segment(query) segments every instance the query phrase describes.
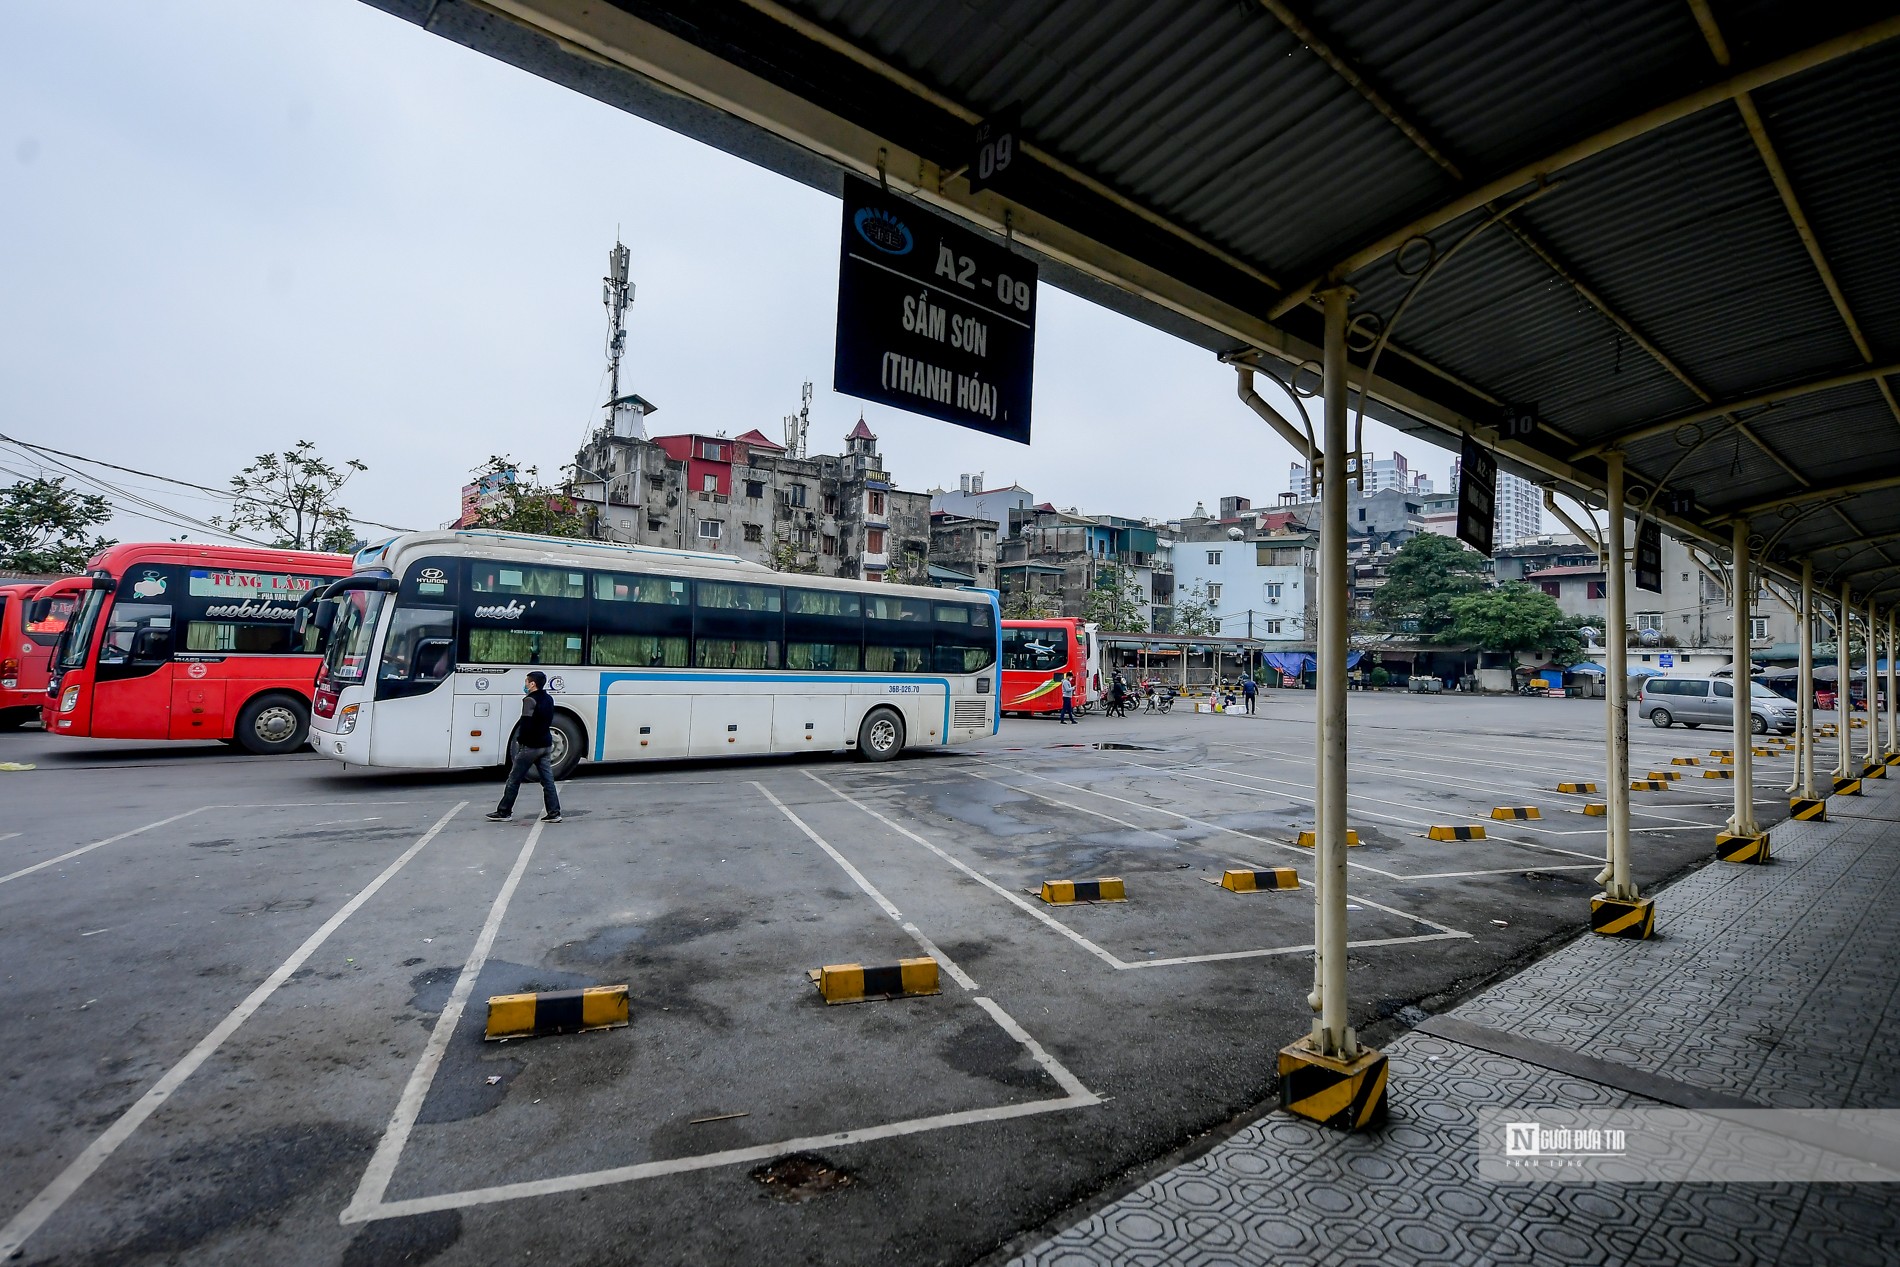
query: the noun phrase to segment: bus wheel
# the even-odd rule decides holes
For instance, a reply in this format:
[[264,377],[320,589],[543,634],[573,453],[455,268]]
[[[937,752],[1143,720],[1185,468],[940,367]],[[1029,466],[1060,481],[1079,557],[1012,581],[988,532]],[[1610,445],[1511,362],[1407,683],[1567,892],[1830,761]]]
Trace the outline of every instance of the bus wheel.
[[301,700],[288,695],[270,694],[250,700],[239,713],[235,729],[236,742],[251,753],[262,755],[277,755],[295,751],[304,745],[308,734],[309,713]]
[[550,725],[550,735],[552,743],[549,759],[553,775],[557,780],[566,778],[580,762],[585,745],[584,736],[578,723],[569,715],[557,711]]
[[905,736],[904,724],[900,715],[891,709],[881,708],[869,712],[861,724],[857,751],[860,759],[875,762],[887,761],[897,756],[903,748]]

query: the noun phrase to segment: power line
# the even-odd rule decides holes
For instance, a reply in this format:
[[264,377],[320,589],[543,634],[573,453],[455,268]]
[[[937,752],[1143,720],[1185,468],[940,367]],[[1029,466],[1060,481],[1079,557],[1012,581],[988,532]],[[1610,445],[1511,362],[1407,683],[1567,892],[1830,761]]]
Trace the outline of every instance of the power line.
[[[234,501],[240,496],[232,489],[220,489],[128,467],[23,441],[0,432],[0,440],[33,453],[69,459],[141,477],[196,490]],[[414,530],[349,516],[350,523],[401,533]],[[88,479],[102,487],[114,487],[62,463],[54,463],[79,478]],[[115,489],[125,496],[137,496]],[[208,527],[212,531],[223,531]]]

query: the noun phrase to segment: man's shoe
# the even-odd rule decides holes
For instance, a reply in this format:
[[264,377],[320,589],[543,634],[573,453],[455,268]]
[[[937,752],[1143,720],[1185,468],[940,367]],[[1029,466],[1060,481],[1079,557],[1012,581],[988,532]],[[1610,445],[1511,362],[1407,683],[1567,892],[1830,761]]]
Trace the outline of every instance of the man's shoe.
[[489,813],[485,816],[488,821],[510,821],[512,818],[512,814],[506,812],[494,811]]
[[544,823],[553,823],[557,824],[562,822],[562,816],[558,813],[544,814],[539,820]]

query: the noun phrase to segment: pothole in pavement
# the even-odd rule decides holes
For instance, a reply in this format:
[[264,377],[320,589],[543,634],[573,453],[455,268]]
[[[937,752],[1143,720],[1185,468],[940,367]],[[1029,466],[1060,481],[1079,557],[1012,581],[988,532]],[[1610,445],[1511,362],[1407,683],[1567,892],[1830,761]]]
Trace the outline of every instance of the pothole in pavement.
[[775,1199],[791,1202],[800,1202],[850,1186],[854,1181],[852,1175],[816,1154],[803,1152],[787,1155],[755,1169],[750,1173]]

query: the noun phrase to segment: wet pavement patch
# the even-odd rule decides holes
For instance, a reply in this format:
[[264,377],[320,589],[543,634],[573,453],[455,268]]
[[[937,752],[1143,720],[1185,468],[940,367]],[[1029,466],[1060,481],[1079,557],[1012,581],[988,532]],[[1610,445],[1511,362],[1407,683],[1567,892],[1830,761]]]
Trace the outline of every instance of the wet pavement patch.
[[271,1229],[299,1194],[352,1177],[376,1142],[374,1133],[333,1123],[289,1124],[185,1146],[172,1153],[165,1164],[151,1166],[136,1190],[137,1231],[104,1257],[110,1261],[147,1255],[178,1255],[240,1227]]
[[801,1202],[853,1185],[854,1179],[850,1173],[814,1153],[803,1152],[786,1155],[751,1171],[752,1178],[763,1186],[769,1195],[781,1201]]
[[462,1220],[460,1211],[450,1210],[375,1222],[357,1235],[346,1248],[340,1261],[342,1267],[391,1267],[396,1264],[410,1265],[426,1263],[452,1247],[462,1235]]

